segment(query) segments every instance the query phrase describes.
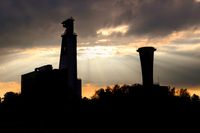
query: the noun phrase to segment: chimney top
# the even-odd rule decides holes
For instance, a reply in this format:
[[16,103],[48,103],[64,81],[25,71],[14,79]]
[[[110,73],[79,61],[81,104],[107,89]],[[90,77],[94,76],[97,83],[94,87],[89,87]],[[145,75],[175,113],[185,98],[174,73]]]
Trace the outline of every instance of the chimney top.
[[156,49],[155,48],[150,46],[145,46],[147,47],[142,47],[137,50],[137,52],[150,51],[156,51]]

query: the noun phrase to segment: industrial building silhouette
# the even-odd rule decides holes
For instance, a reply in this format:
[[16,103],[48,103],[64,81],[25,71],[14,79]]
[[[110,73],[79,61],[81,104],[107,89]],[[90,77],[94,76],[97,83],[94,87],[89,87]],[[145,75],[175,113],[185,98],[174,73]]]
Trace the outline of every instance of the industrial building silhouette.
[[154,55],[154,51],[156,51],[156,49],[152,47],[142,47],[138,49],[137,52],[139,52],[141,65],[142,73],[143,85],[146,86],[152,86],[154,84],[153,79],[153,70],[154,66],[153,68]]
[[[21,95],[26,99],[33,99],[36,97],[39,102],[46,102],[56,96],[56,99],[63,101],[67,101],[80,100],[82,95],[81,90],[81,80],[77,78],[77,36],[74,32],[74,20],[72,17],[62,22],[64,29],[65,27],[65,32],[61,36],[62,38],[61,49],[59,67],[59,69],[53,69],[52,65],[47,65],[36,68],[35,67],[35,71],[25,74],[21,76]],[[153,82],[153,68],[154,52],[156,49],[152,47],[141,47],[136,51],[139,52],[141,64],[143,84],[143,86],[148,87],[153,87],[154,83]]]
[[81,98],[81,80],[77,78],[77,50],[76,52],[77,44],[77,36],[74,32],[74,18],[70,18],[65,21],[62,22],[64,28],[66,28],[65,32],[62,35],[62,40],[60,58],[59,69],[53,69],[52,65],[47,65],[37,68],[35,68],[35,71],[25,74],[21,76],[21,95],[26,99],[30,99],[30,100],[36,97],[40,102],[48,100],[53,98],[54,97],[58,98],[63,101],[70,100],[80,100]]

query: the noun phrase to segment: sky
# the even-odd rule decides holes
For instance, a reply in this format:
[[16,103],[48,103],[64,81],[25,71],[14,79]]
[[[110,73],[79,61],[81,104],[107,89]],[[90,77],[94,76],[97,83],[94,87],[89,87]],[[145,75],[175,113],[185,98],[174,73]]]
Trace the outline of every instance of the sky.
[[37,67],[48,64],[52,64],[54,68],[58,68],[61,43],[61,35],[64,31],[61,22],[72,16],[75,20],[75,31],[78,36],[78,46],[77,50],[78,54],[78,77],[82,79],[83,87],[83,96],[91,97],[98,88],[104,87],[116,84],[129,84],[142,83],[139,55],[136,51],[139,47],[148,46],[154,46],[157,50],[154,55],[154,82],[157,83],[178,88],[187,88],[193,93],[200,94],[200,23],[200,0],[104,0],[12,0],[1,0],[0,5],[0,76],[0,96],[9,91],[20,92],[21,75],[32,71]]

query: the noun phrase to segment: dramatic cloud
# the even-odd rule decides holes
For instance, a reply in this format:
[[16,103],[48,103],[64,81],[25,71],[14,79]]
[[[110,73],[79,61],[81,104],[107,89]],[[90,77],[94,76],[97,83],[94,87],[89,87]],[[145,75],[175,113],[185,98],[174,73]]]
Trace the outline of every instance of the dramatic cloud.
[[70,16],[74,16],[76,20],[76,27],[79,37],[83,40],[87,37],[95,37],[97,32],[102,29],[109,29],[117,27],[121,25],[125,25],[129,26],[127,34],[132,35],[139,35],[141,36],[146,35],[155,37],[167,35],[175,31],[183,30],[190,28],[198,27],[200,20],[200,3],[194,0],[169,0],[165,1],[161,0],[108,0],[100,0],[96,1],[90,0],[60,0],[56,1],[52,0],[43,0],[39,1],[31,0],[2,0],[0,6],[0,22],[1,26],[0,37],[0,48],[8,47],[23,48],[36,46],[53,45],[58,44],[60,39],[59,37],[63,29],[59,24],[66,18]]
[[126,25],[120,25],[122,26],[118,26],[114,28],[107,28],[109,29],[104,28],[97,31],[97,34],[100,34],[104,36],[109,36],[113,34],[114,33],[118,33],[125,34],[128,30],[128,26]]
[[[78,24],[76,24],[80,37],[85,37],[89,36],[96,35],[96,30],[104,26],[105,21],[105,17],[108,22],[109,14],[106,18],[104,14],[105,13],[104,9],[97,7],[98,2],[93,1],[89,0],[82,1],[76,0],[71,1],[69,0],[59,0],[61,1],[47,0],[36,1],[34,0],[20,0],[16,2],[15,0],[2,0],[0,6],[0,17],[1,27],[0,36],[1,36],[0,41],[0,48],[5,47],[24,48],[28,47],[50,45],[54,45],[60,41],[60,35],[63,30],[61,25],[59,25],[63,20],[71,16],[75,17]],[[106,5],[102,5],[105,9],[108,2],[102,2]]]
[[191,88],[199,87],[200,85],[199,86],[200,81],[198,73],[200,73],[200,64],[199,59],[200,55],[198,51],[200,50],[200,45],[196,43],[194,50],[190,45],[186,45],[182,48],[176,45],[171,45],[170,47],[166,46],[158,49],[158,50],[155,54],[155,79],[160,81],[161,83],[173,85],[177,87],[184,87]]
[[133,2],[134,4],[131,9],[126,8],[128,9],[127,10],[122,16],[127,16],[127,12],[130,12],[130,17],[132,18],[127,18],[127,22],[129,19],[130,25],[131,23],[131,28],[129,32],[131,34],[135,34],[142,35],[146,34],[152,36],[161,36],[169,34],[175,31],[184,30],[190,28],[197,27],[199,26],[200,18],[200,14],[197,12],[200,12],[200,4],[193,0],[165,0],[167,1],[159,0],[137,0]]

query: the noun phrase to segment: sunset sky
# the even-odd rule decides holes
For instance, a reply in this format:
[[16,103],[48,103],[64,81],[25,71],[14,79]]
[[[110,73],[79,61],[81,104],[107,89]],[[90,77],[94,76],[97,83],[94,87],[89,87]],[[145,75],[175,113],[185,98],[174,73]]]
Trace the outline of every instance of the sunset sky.
[[0,0],[0,23],[1,27],[0,32],[0,96],[9,91],[20,92],[21,75],[32,71],[37,67],[48,64],[52,64],[54,68],[58,68],[61,43],[61,34],[65,31],[60,22],[72,16],[75,18],[75,31],[78,35],[78,77],[82,79],[83,85],[83,96],[91,96],[96,89],[110,85],[119,84],[127,84],[142,83],[139,55],[136,51],[139,47],[146,46],[152,46],[156,48],[154,64],[154,82],[163,85],[167,85],[178,88],[187,88],[200,95],[200,2],[196,0],[16,0]]

